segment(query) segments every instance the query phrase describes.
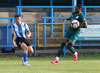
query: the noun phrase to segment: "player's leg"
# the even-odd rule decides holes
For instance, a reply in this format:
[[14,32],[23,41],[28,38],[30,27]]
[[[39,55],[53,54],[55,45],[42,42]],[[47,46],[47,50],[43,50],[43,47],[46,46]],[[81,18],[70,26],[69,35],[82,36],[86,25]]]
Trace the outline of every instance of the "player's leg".
[[32,55],[34,51],[33,50],[32,46],[28,46],[28,54],[31,55]]
[[66,46],[66,48],[68,48],[74,55],[73,54],[74,61],[76,61],[78,57],[77,55],[78,55],[77,51],[74,49],[73,45],[76,41],[78,38],[78,34],[76,34],[72,36],[71,35],[70,40]]
[[22,59],[22,63],[24,66],[25,62],[27,66],[28,64],[27,63],[28,51],[28,47],[25,42],[25,39],[23,38],[18,37],[18,39],[17,37],[15,41],[17,45],[21,50],[22,48],[24,52],[23,53],[23,57],[20,59]]
[[21,47],[24,51],[23,56],[23,62],[24,60],[23,65],[29,66],[29,64],[27,64],[28,54],[28,46],[23,42],[22,44],[21,42]]
[[33,49],[29,42],[27,41],[29,40],[24,39],[24,43],[28,46],[28,54],[31,55],[33,54]]
[[76,61],[78,57],[77,55],[78,55],[77,51],[75,50],[72,44],[72,43],[69,42],[66,47],[67,48],[75,55],[73,55],[74,61]]
[[72,42],[68,42],[67,46],[66,44],[66,48],[67,48],[73,53],[77,52],[76,51],[73,46],[73,42],[71,41]]
[[70,40],[66,38],[65,38],[63,43],[62,41],[60,48],[59,48],[56,56],[59,57],[62,55],[64,48],[69,41]]
[[51,61],[51,63],[58,63],[59,61],[59,57],[62,55],[64,47],[66,46],[66,44],[69,40],[68,39],[64,39],[64,42],[62,42],[60,48],[59,47],[58,51],[56,55],[56,58]]
[[51,63],[58,63],[59,62],[59,58],[63,52],[63,50],[66,45],[66,43],[70,42],[69,41],[69,37],[71,33],[70,34],[70,30],[69,30],[65,33],[64,38],[65,36],[64,42],[62,42],[60,48],[59,48],[55,59],[52,60]]

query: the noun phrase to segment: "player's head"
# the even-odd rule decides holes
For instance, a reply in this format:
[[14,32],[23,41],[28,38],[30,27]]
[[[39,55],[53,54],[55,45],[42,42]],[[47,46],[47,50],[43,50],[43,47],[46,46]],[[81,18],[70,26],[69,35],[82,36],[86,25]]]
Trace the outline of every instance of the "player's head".
[[75,13],[80,13],[81,11],[81,5],[79,3],[75,8]]
[[16,16],[15,14],[15,22],[19,24],[20,22],[21,24],[21,17],[18,13]]

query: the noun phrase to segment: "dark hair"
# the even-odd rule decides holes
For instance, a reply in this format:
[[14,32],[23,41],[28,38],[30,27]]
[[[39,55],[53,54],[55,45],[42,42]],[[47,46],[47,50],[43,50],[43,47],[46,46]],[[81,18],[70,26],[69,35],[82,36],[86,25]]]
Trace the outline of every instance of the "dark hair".
[[18,14],[13,17],[17,18],[15,17],[22,17]]
[[81,8],[82,7],[81,4],[78,4],[77,7]]

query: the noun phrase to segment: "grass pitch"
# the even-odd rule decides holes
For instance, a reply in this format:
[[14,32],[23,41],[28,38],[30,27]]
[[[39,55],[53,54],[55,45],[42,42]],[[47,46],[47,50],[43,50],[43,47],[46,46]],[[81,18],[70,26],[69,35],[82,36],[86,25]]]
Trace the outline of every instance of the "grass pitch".
[[84,56],[79,56],[79,60],[76,62],[74,62],[72,56],[61,57],[60,62],[57,64],[51,64],[50,61],[55,57],[33,57],[29,58],[28,62],[33,66],[25,66],[21,65],[20,57],[7,57],[3,58],[5,57],[0,57],[0,73],[100,73],[100,56],[98,55],[92,55],[90,56],[86,55]]

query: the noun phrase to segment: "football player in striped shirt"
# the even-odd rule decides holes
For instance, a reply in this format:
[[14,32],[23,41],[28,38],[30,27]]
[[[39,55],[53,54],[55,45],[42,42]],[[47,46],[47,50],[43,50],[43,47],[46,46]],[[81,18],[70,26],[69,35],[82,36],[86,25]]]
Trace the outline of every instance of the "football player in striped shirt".
[[16,46],[16,44],[19,48],[23,49],[23,55],[22,60],[22,64],[26,66],[30,66],[31,65],[27,63],[28,54],[32,55],[33,53],[33,49],[31,45],[30,44],[27,39],[30,38],[31,34],[31,33],[27,24],[22,22],[21,20],[21,16],[19,15],[15,15],[15,22],[17,22],[12,25],[13,26],[13,30],[14,32],[12,34],[12,38],[14,46]]

